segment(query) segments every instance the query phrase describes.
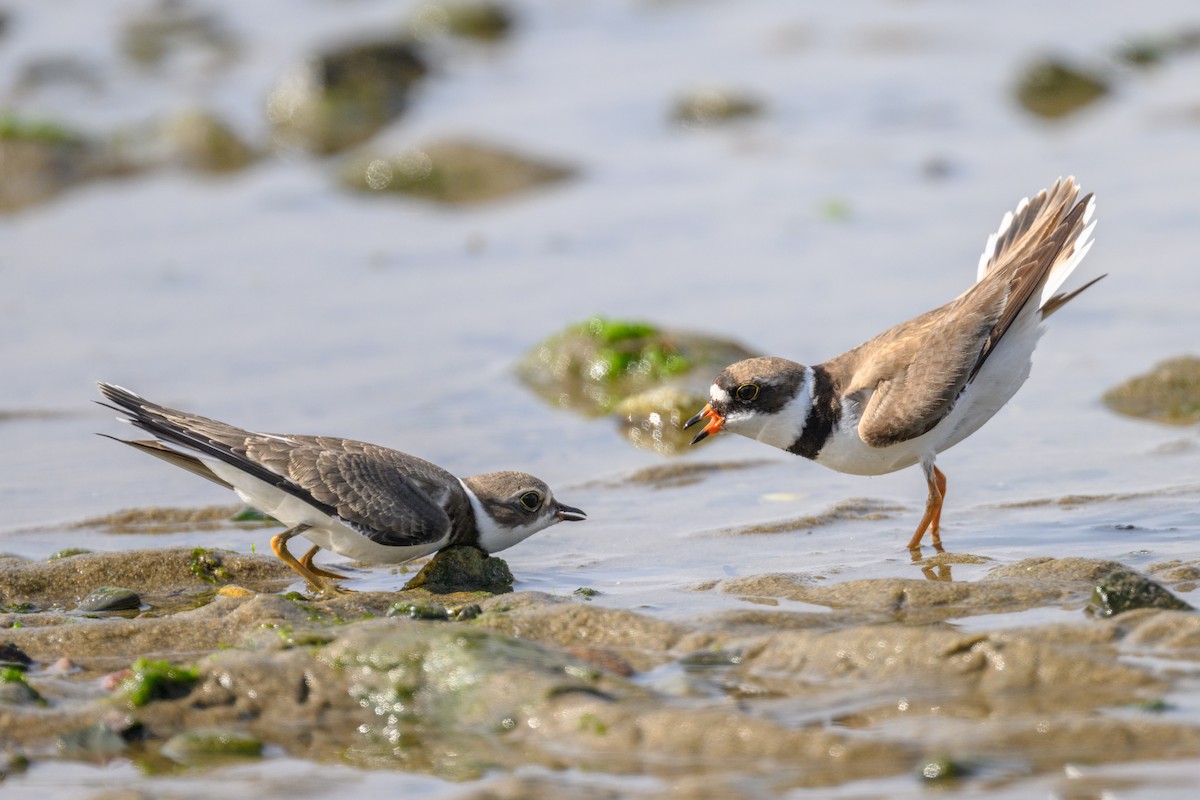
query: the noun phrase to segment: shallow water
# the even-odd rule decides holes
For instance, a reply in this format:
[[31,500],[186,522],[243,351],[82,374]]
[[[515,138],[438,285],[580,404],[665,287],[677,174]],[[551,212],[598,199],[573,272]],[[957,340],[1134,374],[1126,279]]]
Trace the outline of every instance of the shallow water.
[[[472,136],[579,166],[580,179],[505,202],[458,210],[337,190],[333,162],[282,153],[232,177],[203,179],[171,171],[91,184],[0,221],[0,452],[0,549],[37,559],[67,547],[112,550],[186,544],[263,551],[270,531],[232,528],[156,535],[80,533],[70,523],[132,506],[200,506],[229,501],[217,488],[91,434],[124,432],[91,403],[96,378],[120,383],[159,401],[261,430],[337,434],[397,446],[465,475],[513,466],[538,474],[591,517],[585,525],[561,525],[504,553],[521,588],[568,594],[583,586],[599,591],[593,602],[679,619],[748,605],[748,600],[699,585],[769,572],[800,573],[822,583],[872,577],[929,577],[901,548],[919,517],[925,488],[917,470],[872,479],[841,475],[731,436],[684,456],[687,462],[761,461],[672,489],[623,482],[663,458],[625,444],[612,423],[549,408],[515,382],[510,366],[539,339],[591,314],[638,318],[733,337],[764,351],[815,363],[961,292],[973,279],[978,252],[1006,209],[1066,173],[1098,195],[1096,243],[1081,272],[1110,276],[1053,319],[1027,385],[989,425],[938,460],[950,479],[944,537],[949,552],[983,558],[932,576],[974,581],[996,566],[1032,556],[1112,558],[1139,570],[1166,560],[1200,558],[1200,433],[1115,417],[1097,400],[1104,389],[1200,342],[1197,255],[1195,56],[1179,56],[1145,72],[1111,67],[1110,52],[1133,36],[1166,34],[1191,24],[1192,6],[1177,0],[1139,5],[1138,19],[1088,2],[1010,4],[1002,16],[947,2],[798,7],[793,3],[524,2],[513,40],[493,48],[451,50],[406,114],[379,136],[400,146],[440,135]],[[184,59],[160,73],[142,73],[115,54],[118,25],[140,4],[10,2],[13,20],[0,48],[0,91],[9,107],[103,132],[194,103],[217,109],[252,139],[265,137],[260,104],[279,73],[316,47],[403,21],[413,3],[210,3],[238,34],[243,56],[225,71],[209,72]],[[1009,91],[1022,65],[1048,51],[1106,67],[1117,83],[1113,96],[1053,125],[1021,113]],[[744,88],[766,100],[764,117],[726,128],[687,130],[668,123],[669,104],[679,92],[705,82]],[[817,514],[855,496],[904,509],[877,520],[845,520],[785,534],[730,535],[729,528]],[[66,54],[95,66],[100,91],[60,85],[31,95],[15,89],[15,75],[32,59]],[[1145,797],[1195,774],[1174,765],[1103,768]],[[955,624],[996,628],[1060,621],[1081,610],[1037,610]],[[354,773],[351,792],[376,781],[441,797],[433,779]],[[1071,776],[992,787],[990,796],[1069,791]],[[916,793],[908,779],[843,787],[843,796]],[[393,589],[405,578],[381,567],[354,574],[354,588]],[[55,778],[85,795],[95,770],[77,766]],[[822,607],[779,600],[777,609],[822,612]],[[1073,495],[1096,496],[1086,503],[1036,503]]]

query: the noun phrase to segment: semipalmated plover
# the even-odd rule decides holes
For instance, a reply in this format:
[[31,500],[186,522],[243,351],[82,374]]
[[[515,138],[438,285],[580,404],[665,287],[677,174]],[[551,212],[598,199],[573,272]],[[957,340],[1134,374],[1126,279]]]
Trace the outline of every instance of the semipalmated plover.
[[947,478],[935,465],[935,456],[975,432],[1011,398],[1029,375],[1033,350],[1043,330],[1041,322],[1104,275],[1066,294],[1058,291],[1089,250],[1094,200],[1090,194],[1077,201],[1079,186],[1067,177],[1005,215],[997,232],[990,237],[979,261],[976,284],[951,302],[894,327],[846,353],[813,367],[778,358],[755,358],[731,364],[717,378],[710,391],[710,402],[683,427],[708,420],[692,443],[725,429],[811,459],[844,474],[879,475],[920,463],[929,487],[925,512],[907,547],[917,550],[927,529],[940,550],[940,520]]
[[[586,519],[584,511],[557,502],[546,483],[526,473],[505,471],[459,479],[433,463],[382,446],[334,437],[281,435],[252,432],[216,420],[160,406],[118,386],[100,382],[100,390],[127,422],[152,434],[156,440],[118,440],[235,491],[243,502],[289,526],[270,540],[274,553],[318,590],[332,588],[321,579],[345,577],[313,565],[312,559],[321,547],[365,563],[397,564],[455,545],[472,545],[490,554],[501,551],[558,522]],[[314,544],[299,561],[287,549],[287,540],[299,534]]]

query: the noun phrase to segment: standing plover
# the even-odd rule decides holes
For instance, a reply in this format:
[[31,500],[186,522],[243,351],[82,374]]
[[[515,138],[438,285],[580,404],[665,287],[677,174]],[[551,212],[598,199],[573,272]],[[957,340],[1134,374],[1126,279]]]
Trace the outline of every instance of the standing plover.
[[686,428],[707,419],[693,444],[718,431],[728,430],[808,458],[844,474],[879,475],[920,463],[929,487],[925,512],[907,547],[918,549],[927,530],[940,550],[940,520],[947,478],[935,465],[935,456],[975,432],[1011,398],[1030,374],[1032,352],[1043,330],[1041,322],[1104,275],[1067,294],[1058,291],[1089,250],[1094,200],[1090,194],[1077,201],[1079,186],[1067,177],[1005,215],[997,232],[990,237],[979,261],[976,284],[951,302],[890,329],[846,353],[812,367],[779,358],[755,358],[731,364],[717,378],[710,391],[710,402],[685,424]]

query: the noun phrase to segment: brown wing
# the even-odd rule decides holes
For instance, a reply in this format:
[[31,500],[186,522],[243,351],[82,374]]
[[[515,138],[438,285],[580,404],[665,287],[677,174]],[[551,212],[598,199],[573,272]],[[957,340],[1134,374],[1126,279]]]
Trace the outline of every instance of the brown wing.
[[277,438],[252,434],[245,441],[245,454],[247,458],[286,478],[305,491],[318,503],[333,509],[338,516],[378,543],[402,546],[434,542],[450,533],[453,523],[447,508],[456,503],[470,504],[456,478],[429,462],[380,446],[340,438],[293,436]]
[[[467,519],[470,502],[456,477],[431,463],[385,447],[332,437],[280,436],[251,432],[220,421],[158,405],[120,387],[100,383],[101,391],[134,425],[153,434],[161,440],[225,462],[329,514],[341,518],[369,538],[382,544],[402,546],[435,542],[451,531],[452,519]],[[172,458],[141,443],[134,446],[199,474],[187,456]]]
[[1069,177],[1020,206],[1011,219],[1006,217],[1007,228],[990,238],[978,283],[956,300],[892,329],[825,365],[845,395],[865,395],[874,389],[862,411],[858,432],[864,443],[883,448],[928,433],[949,410],[966,384],[971,381],[1024,308],[1035,298],[1055,266],[1070,256],[1085,225],[1084,217],[1090,194],[1067,211],[1080,189]]
[[884,447],[922,435],[932,428],[947,412],[965,385],[991,332],[1003,312],[1005,292],[994,291],[985,296],[964,297],[898,326],[825,365],[845,395],[862,397],[874,390],[862,411],[858,431],[864,442],[875,447]]

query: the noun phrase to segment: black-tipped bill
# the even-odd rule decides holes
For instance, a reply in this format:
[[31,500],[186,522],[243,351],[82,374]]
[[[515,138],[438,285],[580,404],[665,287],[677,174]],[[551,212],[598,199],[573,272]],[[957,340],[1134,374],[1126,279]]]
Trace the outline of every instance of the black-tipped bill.
[[561,521],[579,521],[586,520],[587,516],[585,512],[580,509],[562,504],[557,504],[556,513],[557,518]]
[[708,425],[695,436],[691,442],[692,445],[696,444],[711,435],[720,431],[725,423],[725,419],[713,409],[712,404],[706,404],[706,406],[698,413],[689,419],[683,426],[685,430],[705,419],[709,419]]

